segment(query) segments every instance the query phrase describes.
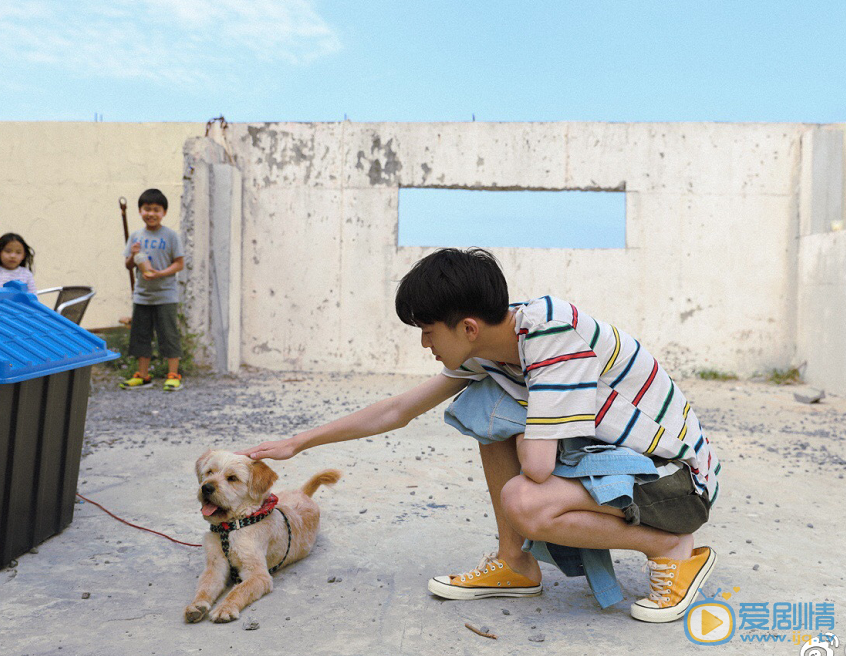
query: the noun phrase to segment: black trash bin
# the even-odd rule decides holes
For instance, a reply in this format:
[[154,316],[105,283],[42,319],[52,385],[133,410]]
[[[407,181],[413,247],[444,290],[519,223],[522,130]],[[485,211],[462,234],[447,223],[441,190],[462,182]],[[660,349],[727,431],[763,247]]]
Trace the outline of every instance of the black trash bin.
[[13,281],[0,288],[0,568],[7,566],[12,560],[67,527],[72,520],[86,416],[92,365],[117,358],[119,354],[109,351],[103,341],[39,302],[35,295],[27,293],[24,283]]

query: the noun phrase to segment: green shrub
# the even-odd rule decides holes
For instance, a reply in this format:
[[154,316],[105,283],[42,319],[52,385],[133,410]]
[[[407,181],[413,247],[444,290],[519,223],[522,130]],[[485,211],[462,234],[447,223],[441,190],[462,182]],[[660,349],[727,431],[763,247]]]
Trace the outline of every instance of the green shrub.
[[767,376],[767,380],[777,385],[784,385],[801,384],[803,381],[800,370],[796,367],[783,370],[773,368]]
[[706,380],[717,380],[721,381],[736,380],[739,378],[733,373],[721,372],[715,369],[705,369],[697,372],[697,376],[701,379]]

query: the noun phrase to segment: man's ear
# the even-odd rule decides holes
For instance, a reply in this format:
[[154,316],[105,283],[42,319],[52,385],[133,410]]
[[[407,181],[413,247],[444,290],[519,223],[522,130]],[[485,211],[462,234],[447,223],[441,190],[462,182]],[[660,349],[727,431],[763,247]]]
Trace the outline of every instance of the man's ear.
[[469,341],[473,342],[478,338],[480,326],[478,320],[469,317],[462,320],[461,324],[464,334]]
[[254,461],[251,466],[250,471],[249,491],[251,496],[257,499],[265,496],[279,476],[267,465],[261,461]]

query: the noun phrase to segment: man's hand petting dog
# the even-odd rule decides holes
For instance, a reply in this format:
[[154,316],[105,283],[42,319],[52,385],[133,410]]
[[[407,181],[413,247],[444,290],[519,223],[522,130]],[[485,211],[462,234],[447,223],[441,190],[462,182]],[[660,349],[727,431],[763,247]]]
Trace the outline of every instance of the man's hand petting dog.
[[284,440],[263,442],[257,446],[251,448],[236,452],[236,454],[249,456],[252,460],[261,460],[267,458],[278,460],[286,460],[291,458],[300,453],[293,438],[283,439]]
[[[298,490],[281,491],[271,496],[270,491],[278,476],[264,462],[254,461],[247,456],[223,451],[208,451],[197,460],[196,471],[200,486],[198,494],[203,516],[210,524],[211,530],[204,536],[206,563],[194,600],[184,609],[184,620],[190,623],[201,621],[208,613],[213,622],[229,622],[239,618],[241,610],[273,589],[273,581],[270,569],[288,565],[307,556],[314,544],[318,533],[320,512],[316,502],[311,497],[321,485],[332,485],[342,476],[338,470],[326,470],[313,476]],[[213,611],[212,606],[236,574],[240,579]]]

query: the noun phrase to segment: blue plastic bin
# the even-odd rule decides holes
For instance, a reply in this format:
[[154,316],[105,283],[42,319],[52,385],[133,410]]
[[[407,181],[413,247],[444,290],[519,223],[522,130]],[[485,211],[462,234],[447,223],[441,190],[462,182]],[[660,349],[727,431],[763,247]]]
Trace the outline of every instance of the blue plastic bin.
[[7,566],[13,559],[66,528],[72,522],[90,384],[91,365],[120,357],[106,348],[105,342],[39,302],[34,294],[27,293],[24,283],[13,281],[0,288],[0,568]]

